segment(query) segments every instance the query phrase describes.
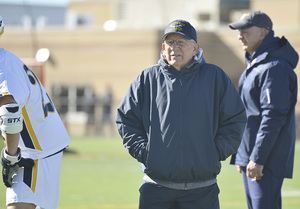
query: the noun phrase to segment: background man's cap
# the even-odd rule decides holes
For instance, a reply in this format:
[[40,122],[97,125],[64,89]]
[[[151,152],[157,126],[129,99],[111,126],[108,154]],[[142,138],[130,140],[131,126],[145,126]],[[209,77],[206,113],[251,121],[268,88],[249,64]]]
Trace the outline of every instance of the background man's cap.
[[272,30],[273,23],[272,22],[268,15],[260,11],[251,11],[242,15],[240,19],[237,21],[230,24],[229,25],[230,28],[234,30],[239,29],[245,29],[254,26],[267,29],[268,30]]
[[0,17],[0,37],[3,35],[4,31],[4,23],[1,16]]
[[184,20],[175,20],[170,23],[169,24],[166,28],[164,34],[162,38],[164,40],[166,36],[172,33],[176,33],[181,35],[188,39],[192,39],[197,42],[197,34],[195,28],[188,22]]

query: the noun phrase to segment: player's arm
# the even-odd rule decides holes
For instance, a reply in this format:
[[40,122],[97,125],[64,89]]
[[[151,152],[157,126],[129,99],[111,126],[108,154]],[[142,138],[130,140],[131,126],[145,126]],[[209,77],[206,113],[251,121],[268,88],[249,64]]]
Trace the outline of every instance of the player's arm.
[[6,146],[1,152],[2,175],[4,184],[8,187],[11,187],[13,183],[12,180],[19,167],[31,167],[34,165],[34,161],[31,159],[25,159],[21,157],[21,150],[18,146],[20,134],[23,128],[23,118],[21,109],[12,96],[8,95],[9,96],[4,96],[0,98],[0,128],[5,141]]
[[[6,148],[5,147],[6,151],[9,155],[16,155],[19,141],[19,134],[23,127],[22,126],[21,121],[21,117],[20,120],[18,124],[11,124],[11,126],[15,126],[13,128],[9,127],[8,126],[8,124],[4,124],[3,117],[8,117],[8,115],[10,115],[9,117],[19,118],[21,113],[18,106],[16,102],[13,97],[14,96],[8,95],[7,96],[1,97],[0,100],[0,106],[1,114],[0,116],[2,120],[1,123],[1,131],[3,136],[5,140]],[[11,113],[6,109],[10,107],[12,108],[10,109],[17,108],[18,108],[18,109],[17,113],[11,112]],[[12,130],[4,130],[8,128],[11,129]],[[19,120],[20,119],[15,119],[15,120]],[[11,133],[6,133],[9,132]]]

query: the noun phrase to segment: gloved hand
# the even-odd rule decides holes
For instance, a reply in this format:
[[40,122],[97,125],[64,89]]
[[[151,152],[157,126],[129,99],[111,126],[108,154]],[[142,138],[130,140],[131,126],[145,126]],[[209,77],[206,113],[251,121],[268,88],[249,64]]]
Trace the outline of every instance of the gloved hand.
[[5,148],[2,149],[1,155],[2,173],[3,181],[6,187],[11,187],[13,183],[12,182],[13,177],[16,175],[17,170],[21,167],[27,168],[31,168],[34,166],[34,162],[32,159],[28,158],[22,158],[21,155],[21,150],[22,149],[18,148],[16,156],[11,156],[6,153]]

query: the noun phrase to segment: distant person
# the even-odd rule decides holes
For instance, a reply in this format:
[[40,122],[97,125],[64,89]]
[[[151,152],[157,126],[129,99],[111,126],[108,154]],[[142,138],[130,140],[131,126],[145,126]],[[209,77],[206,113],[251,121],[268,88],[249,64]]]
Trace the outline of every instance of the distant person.
[[95,132],[95,115],[96,97],[94,91],[94,89],[90,86],[86,86],[88,87],[84,88],[83,101],[82,103],[84,112],[87,114],[87,122],[85,128],[85,135],[91,135],[91,133]]
[[67,131],[69,130],[69,124],[67,119],[68,107],[68,87],[64,85],[53,85],[52,90],[52,98],[54,102],[56,107],[56,111],[59,113],[61,120],[62,120]]
[[52,97],[55,102],[56,106],[56,108],[61,118],[67,114],[68,110],[68,87],[64,85],[53,85],[52,90]]
[[111,86],[107,85],[109,86],[106,86],[105,90],[102,96],[101,97],[100,101],[102,105],[102,112],[100,128],[100,134],[103,135],[104,135],[105,129],[105,127],[107,127],[110,134],[110,136],[114,136],[115,128],[114,123],[112,117],[112,112],[113,98],[113,94]]
[[[57,208],[59,196],[60,177],[60,173],[63,151],[70,143],[70,138],[55,108],[49,95],[39,80],[31,70],[20,59],[10,52],[1,47],[0,52],[0,128],[5,141],[5,146],[1,153],[2,175],[4,184],[7,188],[6,197],[6,204],[8,209],[14,209]],[[4,34],[4,24],[0,16],[0,36]]]
[[236,22],[229,24],[230,29],[239,31],[238,39],[241,41],[245,56],[248,66],[240,78],[239,85],[240,96],[246,108],[247,116],[247,125],[239,148],[235,160],[233,157],[232,162],[237,165],[238,171],[242,173],[248,205],[249,209],[281,209],[281,189],[284,178],[292,178],[294,158],[295,140],[295,107],[297,100],[297,77],[293,70],[296,66],[298,62],[298,54],[284,37],[274,37],[273,24],[268,15],[260,11],[252,11],[246,13]]
[[217,176],[222,168],[220,162],[236,152],[240,142],[246,121],[246,117],[244,107],[236,89],[228,76],[219,67],[205,62],[203,52],[199,45],[195,28],[188,22],[184,20],[174,20],[166,28],[162,40],[162,47],[161,58],[158,63],[142,71],[140,75],[133,81],[118,108],[116,122],[125,147],[132,157],[142,163],[142,170],[145,174],[143,183],[140,188],[140,196],[139,209],[219,209],[219,189],[217,183]]

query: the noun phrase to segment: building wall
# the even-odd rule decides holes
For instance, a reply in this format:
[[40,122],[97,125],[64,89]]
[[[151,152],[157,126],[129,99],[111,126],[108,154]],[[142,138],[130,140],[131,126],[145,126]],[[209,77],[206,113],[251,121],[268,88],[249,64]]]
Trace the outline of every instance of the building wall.
[[252,0],[250,5],[252,10],[260,10],[268,14],[272,20],[277,26],[282,27],[299,27],[300,25],[300,1],[298,0]]
[[24,28],[29,27],[32,25],[38,25],[39,29],[45,27],[45,25],[49,26],[58,25],[64,25],[65,18],[66,8],[65,6],[58,6],[30,5],[25,3],[21,5],[13,3],[6,3],[0,2],[0,14],[5,21],[6,26],[7,25],[24,26]]
[[82,2],[78,1],[72,1],[68,6],[68,13],[73,12],[79,15],[90,15],[92,19],[92,26],[98,26],[102,27],[105,22],[106,21],[111,19],[113,15],[113,5],[111,2],[107,1],[103,1],[99,2],[95,1],[86,1]]
[[75,1],[70,3],[68,7],[68,11],[75,11],[79,13],[85,13],[90,14],[98,20],[93,23],[93,26],[103,26],[103,20],[107,20],[112,19],[118,21],[118,29],[147,29],[145,30],[153,29],[157,29],[165,26],[166,24],[175,19],[187,19],[199,28],[212,29],[217,28],[219,21],[218,13],[219,15],[219,0],[212,0],[208,1],[204,0],[149,0],[86,0],[82,2]]

